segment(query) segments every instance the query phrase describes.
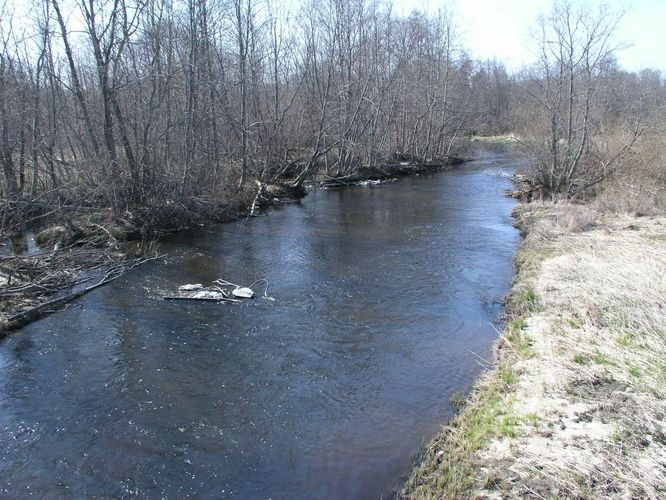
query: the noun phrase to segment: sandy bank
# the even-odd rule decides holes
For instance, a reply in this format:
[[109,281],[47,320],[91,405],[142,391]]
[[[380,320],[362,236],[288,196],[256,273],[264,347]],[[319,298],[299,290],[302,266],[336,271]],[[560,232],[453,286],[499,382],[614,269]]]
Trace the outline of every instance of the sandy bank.
[[401,494],[406,498],[486,497],[498,498],[531,497],[662,497],[666,494],[666,255],[666,218],[603,216],[581,206],[527,204],[519,207],[515,216],[526,237],[517,257],[517,273],[509,306],[509,319],[497,346],[497,368],[480,381],[461,413],[429,444]]

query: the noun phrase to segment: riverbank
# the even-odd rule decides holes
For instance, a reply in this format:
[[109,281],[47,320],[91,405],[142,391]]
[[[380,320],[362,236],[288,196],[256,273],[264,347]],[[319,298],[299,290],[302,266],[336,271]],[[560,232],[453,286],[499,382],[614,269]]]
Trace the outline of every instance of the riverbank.
[[517,273],[508,306],[508,319],[497,345],[496,368],[480,380],[462,410],[427,447],[399,496],[408,498],[492,497],[496,498],[531,497],[662,497],[666,492],[666,254],[666,217],[635,217],[598,214],[590,207],[531,203],[518,206],[514,216],[525,238],[516,260]]
[[32,231],[14,234],[2,242],[5,247],[0,255],[0,339],[11,331],[60,308],[72,300],[119,277],[126,271],[156,257],[159,238],[163,235],[194,227],[236,220],[249,214],[251,207],[278,202],[283,193],[271,193],[271,199],[258,198],[257,190],[249,187],[233,192],[221,193],[215,198],[184,198],[180,200],[162,199],[156,200],[114,217],[110,210],[91,207],[66,205],[56,210],[44,206],[37,209],[23,208],[29,215],[22,218],[35,221]]
[[462,164],[471,160],[458,156],[450,156],[436,161],[432,161],[424,163],[409,161],[390,163],[377,166],[366,166],[358,168],[353,174],[345,176],[334,177],[322,176],[315,176],[309,184],[311,187],[318,188],[341,187],[368,183],[379,183],[397,179],[398,178],[424,174],[431,174],[450,169],[455,166]]

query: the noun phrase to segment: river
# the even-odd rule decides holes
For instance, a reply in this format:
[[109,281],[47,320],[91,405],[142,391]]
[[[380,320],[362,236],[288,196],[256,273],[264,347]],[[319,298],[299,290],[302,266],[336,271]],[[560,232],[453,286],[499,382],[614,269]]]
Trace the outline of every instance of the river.
[[[299,204],[289,204],[260,217],[168,237],[159,248],[166,258],[145,265],[0,341],[0,497],[116,497],[137,495],[152,498],[380,498],[405,477],[420,446],[454,413],[448,399],[456,392],[468,392],[485,359],[491,359],[497,318],[512,278],[512,260],[520,238],[509,217],[515,202],[504,195],[515,160],[501,153],[479,152],[479,159],[448,172],[404,179],[379,186],[314,191]],[[161,296],[186,283],[208,283],[219,277],[244,285],[265,277],[274,301],[258,298],[240,305],[162,301]]]

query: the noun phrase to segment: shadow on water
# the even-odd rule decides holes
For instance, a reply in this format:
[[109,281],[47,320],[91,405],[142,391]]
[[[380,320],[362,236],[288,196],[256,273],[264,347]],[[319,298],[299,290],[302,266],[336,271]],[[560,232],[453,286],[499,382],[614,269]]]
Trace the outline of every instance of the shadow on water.
[[[457,171],[407,179],[389,185],[313,192],[300,204],[289,205],[265,217],[177,235],[162,243],[166,261],[151,263],[90,294],[59,313],[32,324],[0,343],[0,496],[120,496],[171,497],[376,498],[385,493],[408,471],[413,455],[453,412],[448,400],[453,392],[468,390],[480,370],[476,356],[489,357],[495,334],[493,327],[512,276],[512,256],[520,238],[509,220],[513,202],[504,196],[515,161],[503,154],[487,153]],[[243,285],[266,276],[275,302],[258,299],[240,306],[162,301],[160,295],[184,283],[209,283],[218,276]]]

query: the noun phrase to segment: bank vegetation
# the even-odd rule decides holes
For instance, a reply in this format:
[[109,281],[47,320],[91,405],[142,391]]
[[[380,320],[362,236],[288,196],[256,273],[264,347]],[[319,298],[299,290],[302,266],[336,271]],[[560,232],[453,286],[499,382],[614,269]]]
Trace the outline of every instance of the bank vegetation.
[[31,12],[19,12],[7,3],[3,6],[0,39],[0,95],[1,229],[6,232],[81,210],[105,208],[115,222],[133,217],[149,227],[159,227],[163,219],[191,222],[189,214],[200,214],[202,221],[219,219],[239,208],[224,200],[239,200],[247,206],[248,191],[257,192],[255,181],[300,187],[307,178],[345,178],[364,168],[400,162],[445,163],[481,111],[477,102],[484,86],[497,88],[493,113],[502,113],[509,76],[500,64],[479,65],[460,48],[451,16],[444,12],[429,17],[416,11],[408,17],[396,16],[387,3],[345,0],[309,1],[292,8],[274,0],[40,0]]

